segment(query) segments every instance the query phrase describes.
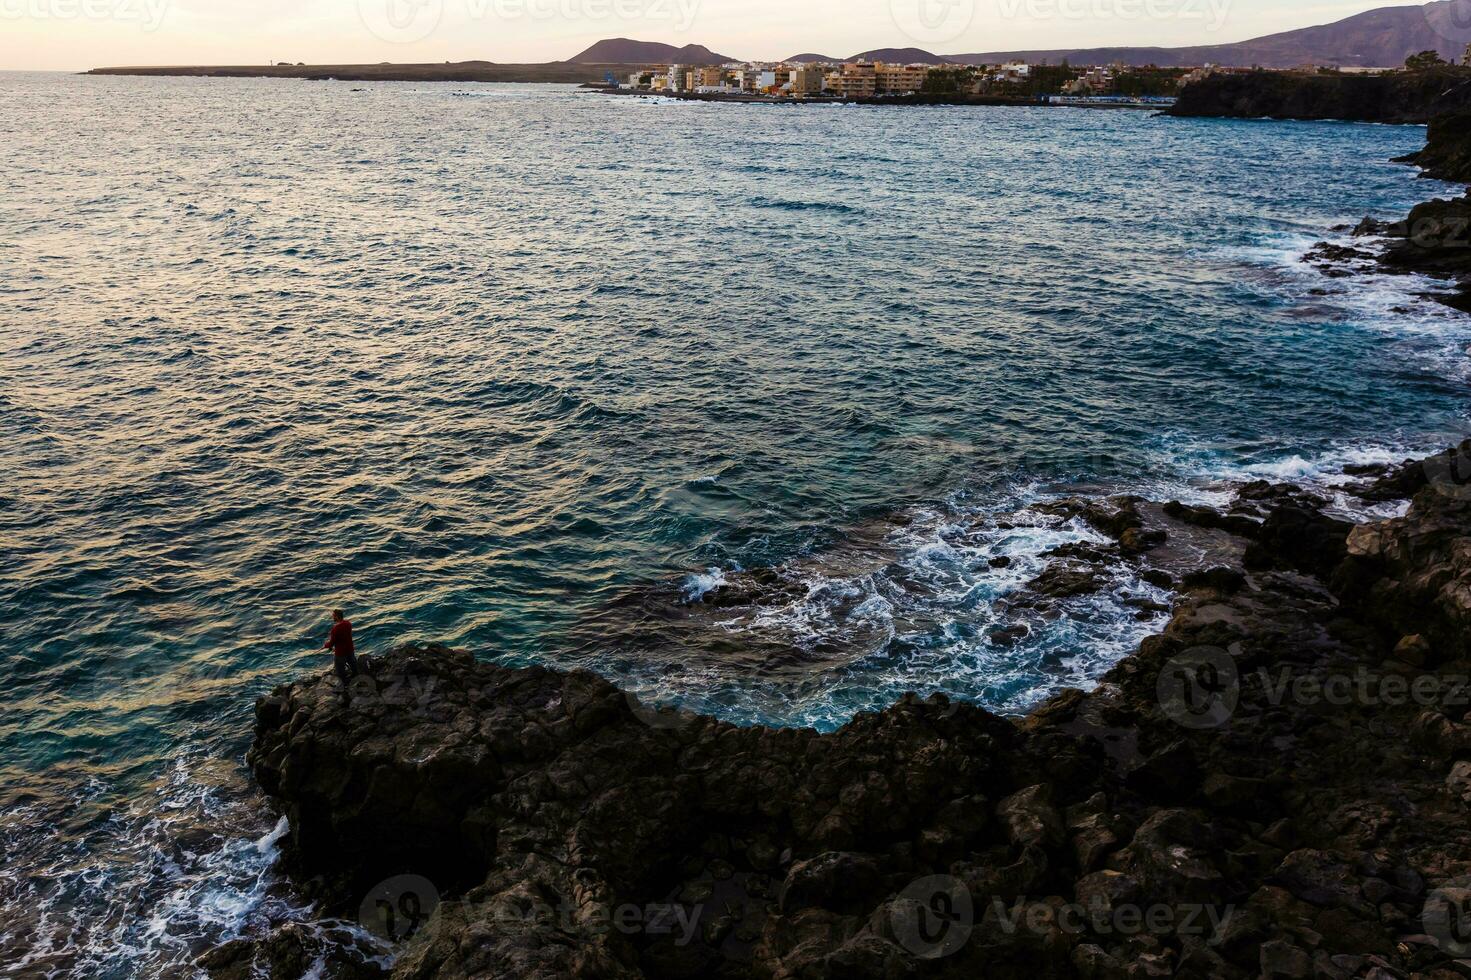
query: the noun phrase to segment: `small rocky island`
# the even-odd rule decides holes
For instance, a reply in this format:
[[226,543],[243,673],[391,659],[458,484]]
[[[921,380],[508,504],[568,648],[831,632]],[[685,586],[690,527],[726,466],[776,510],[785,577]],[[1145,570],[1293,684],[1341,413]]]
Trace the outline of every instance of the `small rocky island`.
[[[1060,550],[1038,591],[1086,574],[1089,560],[1138,561],[1190,532],[1218,535],[1230,560],[1168,581],[1177,598],[1169,626],[1116,666],[1094,692],[1065,691],[1025,718],[1003,718],[971,705],[911,697],[832,733],[752,728],[646,707],[594,674],[499,668],[445,647],[402,648],[382,658],[345,699],[328,675],[282,687],[259,701],[250,768],[287,819],[282,865],[328,919],[225,944],[198,961],[210,977],[457,978],[885,978],[933,977],[1460,978],[1471,972],[1471,442],[1423,461],[1351,471],[1345,493],[1404,511],[1401,517],[1358,525],[1341,520],[1325,498],[1288,484],[1246,484],[1228,507],[1150,506],[1134,498],[1059,503],[1115,541],[1106,556]],[[1384,244],[1363,261],[1467,281],[1471,249],[1447,233],[1471,208],[1463,199],[1425,204],[1400,225],[1363,225]],[[1466,118],[1441,114],[1418,161],[1437,176],[1469,181]],[[1331,268],[1360,260],[1317,256]]]

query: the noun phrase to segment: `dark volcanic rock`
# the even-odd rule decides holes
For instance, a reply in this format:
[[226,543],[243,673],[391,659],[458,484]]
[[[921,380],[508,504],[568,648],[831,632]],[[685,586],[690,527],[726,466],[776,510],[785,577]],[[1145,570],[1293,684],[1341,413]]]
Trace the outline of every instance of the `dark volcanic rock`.
[[[1350,484],[1344,489],[1351,495],[1370,502],[1388,502],[1410,499],[1428,484],[1429,480],[1425,466],[1420,461],[1408,461],[1394,466],[1376,466],[1356,469],[1351,467],[1344,470],[1347,475],[1359,477],[1361,481]],[[1368,478],[1369,482],[1362,482],[1363,478]]]
[[1055,563],[1047,568],[1042,574],[1028,583],[1025,588],[1039,595],[1055,598],[1065,598],[1091,594],[1101,591],[1106,584],[1106,579],[1091,567],[1062,563]]
[[1455,282],[1455,293],[1436,297],[1446,304],[1471,313],[1471,193],[1465,197],[1451,200],[1436,199],[1415,207],[1401,229],[1402,233],[1380,258],[1384,266],[1393,271],[1418,273]]
[[1257,540],[1247,548],[1244,560],[1248,568],[1261,569],[1274,567],[1299,570],[1325,578],[1329,577],[1347,555],[1346,538],[1353,525],[1326,516],[1319,512],[1302,506],[1288,505],[1274,509],[1257,532]]
[[1433,71],[1388,73],[1380,76],[1261,71],[1244,74],[1216,74],[1186,86],[1168,114],[1179,116],[1297,119],[1329,119],[1389,123],[1426,123],[1437,115],[1458,107],[1471,108],[1471,93],[1456,90],[1471,74],[1460,68],[1447,68]]
[[1358,586],[1356,598],[1370,605],[1375,621],[1396,638],[1420,634],[1443,659],[1466,659],[1471,653],[1471,543],[1465,532],[1471,517],[1471,483],[1461,482],[1471,475],[1471,441],[1457,450],[1426,461],[1423,465],[1429,484],[1416,495],[1409,516],[1353,529],[1346,542]]
[[[1454,285],[1452,292],[1435,294],[1435,299],[1463,312],[1471,312],[1471,193],[1464,197],[1447,200],[1437,199],[1416,206],[1404,221],[1384,228],[1384,233],[1395,240],[1380,256],[1381,267],[1393,272],[1416,273],[1451,281]],[[1401,160],[1424,167],[1425,176],[1471,184],[1471,83],[1464,83],[1445,94],[1428,129],[1426,148]]]
[[[408,878],[440,901],[400,909],[419,928],[398,948],[394,978],[607,978],[1190,977],[1455,975],[1456,946],[1438,944],[1426,897],[1471,870],[1471,732],[1453,669],[1471,653],[1471,503],[1458,478],[1468,447],[1425,463],[1426,480],[1405,518],[1348,529],[1281,484],[1246,488],[1241,503],[1263,508],[1265,520],[1251,524],[1252,573],[1226,567],[1187,577],[1170,626],[1113,669],[1094,693],[1063,692],[1023,720],[1004,720],[972,706],[908,697],[833,734],[742,728],[707,718],[652,715],[594,674],[499,668],[442,647],[404,648],[385,656],[345,703],[329,675],[282,687],[260,701],[250,763],[257,779],[291,819],[284,865],[330,915],[348,916]],[[318,938],[290,924],[263,939],[235,941],[205,955],[199,965],[218,978],[259,974],[290,980],[318,969]],[[344,945],[321,961],[326,976],[371,977],[379,968]],[[1414,680],[1422,697],[1392,697],[1392,683]],[[1150,928],[1119,928],[1161,909]]]
[[1403,160],[1423,168],[1427,177],[1455,182],[1471,183],[1471,97],[1462,93],[1461,104],[1456,110],[1439,115],[1430,120],[1425,149]]

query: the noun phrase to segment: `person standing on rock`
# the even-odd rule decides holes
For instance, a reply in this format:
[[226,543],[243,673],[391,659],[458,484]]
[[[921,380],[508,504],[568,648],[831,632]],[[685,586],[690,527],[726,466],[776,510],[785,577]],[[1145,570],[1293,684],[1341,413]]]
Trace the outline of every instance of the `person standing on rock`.
[[345,619],[342,609],[335,609],[332,613],[333,625],[323,649],[329,649],[333,652],[334,662],[334,671],[343,684],[344,696],[350,696],[350,680],[360,674],[352,635],[352,623]]

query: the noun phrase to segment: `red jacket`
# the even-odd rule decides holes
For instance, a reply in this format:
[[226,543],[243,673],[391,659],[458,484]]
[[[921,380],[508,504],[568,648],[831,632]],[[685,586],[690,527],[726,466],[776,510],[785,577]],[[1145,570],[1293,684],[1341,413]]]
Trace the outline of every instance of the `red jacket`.
[[345,619],[336,623],[332,627],[324,649],[332,649],[335,657],[346,657],[354,655],[355,651],[352,635],[352,624]]

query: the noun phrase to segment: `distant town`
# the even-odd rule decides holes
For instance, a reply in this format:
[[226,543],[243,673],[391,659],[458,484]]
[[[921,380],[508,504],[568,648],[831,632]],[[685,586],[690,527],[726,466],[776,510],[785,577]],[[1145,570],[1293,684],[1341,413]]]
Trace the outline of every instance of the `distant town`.
[[1153,105],[1170,103],[1181,85],[1217,68],[1194,69],[1125,68],[1121,65],[1077,68],[1066,65],[1033,65],[1020,61],[992,66],[901,64],[861,60],[847,62],[737,63],[713,66],[674,64],[648,66],[621,78],[608,78],[611,87],[626,91],[656,94],[779,100],[862,100],[923,95],[942,97],[988,96],[1030,99],[1055,96],[1060,100],[1112,100]]
[[[1119,63],[1107,65],[1032,64],[1022,61],[985,65],[870,62],[861,58],[848,62],[730,63],[719,65],[663,64],[646,66],[623,77],[606,75],[604,88],[610,91],[739,101],[862,101],[902,98],[911,101],[928,95],[940,100],[973,98],[1085,105],[1155,107],[1173,104],[1180,88],[1218,73],[1244,74],[1261,69],[1207,65],[1199,67],[1132,67]],[[1305,65],[1285,70],[1298,73],[1376,74],[1392,70]]]

